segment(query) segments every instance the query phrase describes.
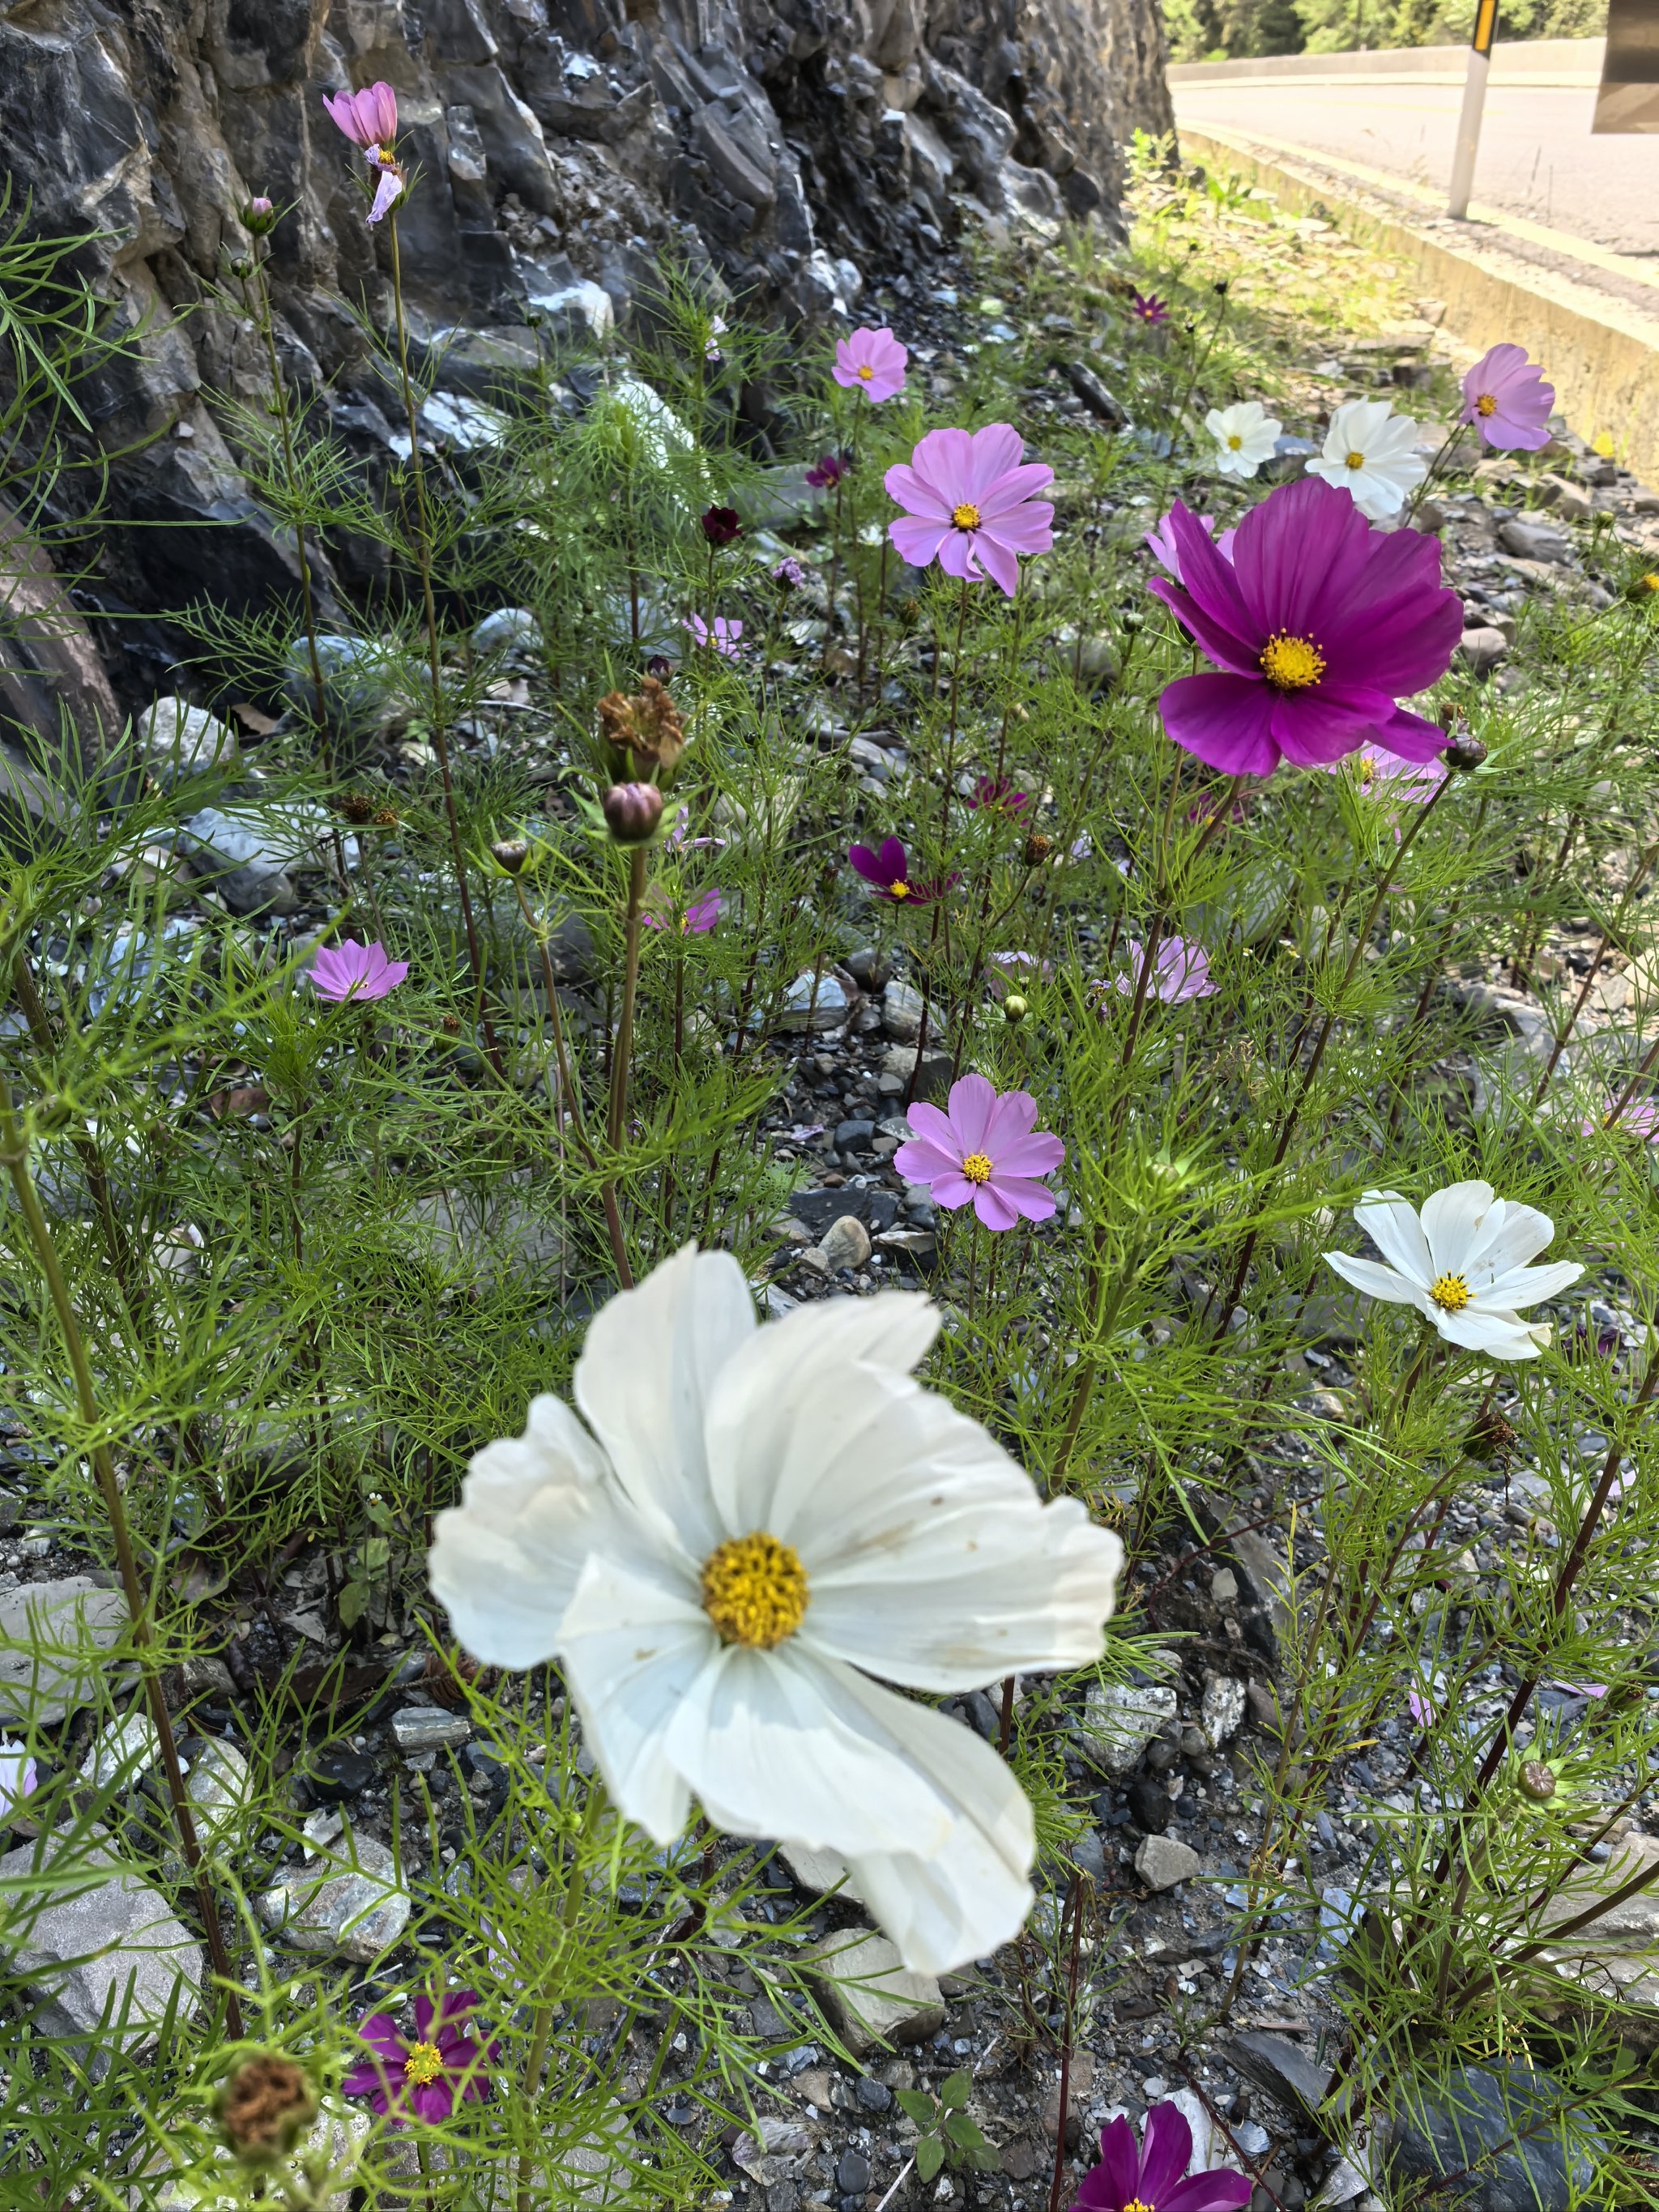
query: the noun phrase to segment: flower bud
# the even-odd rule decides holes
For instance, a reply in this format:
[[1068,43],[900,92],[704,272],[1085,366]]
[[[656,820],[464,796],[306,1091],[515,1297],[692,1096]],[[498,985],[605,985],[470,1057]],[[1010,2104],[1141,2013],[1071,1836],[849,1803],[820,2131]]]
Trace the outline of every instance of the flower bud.
[[1488,749],[1465,730],[1460,732],[1444,750],[1441,757],[1448,767],[1455,771],[1471,772],[1480,768],[1488,757]]
[[1003,1012],[1006,1021],[1011,1024],[1017,1024],[1024,1019],[1029,1011],[1028,1001],[1022,996],[1013,994],[1003,1000]]
[[662,816],[664,803],[662,793],[655,785],[630,781],[609,787],[601,801],[601,810],[612,837],[619,843],[629,845],[646,843],[655,832]]
[[237,255],[229,261],[230,273],[239,280],[246,280],[253,272],[254,264],[249,258],[244,255]]
[[1024,842],[1023,855],[1025,865],[1029,867],[1035,867],[1041,865],[1053,850],[1053,841],[1044,834],[1034,832],[1027,836]]
[[319,2108],[315,2088],[304,2069],[289,2058],[272,2052],[260,2052],[246,2061],[224,2081],[217,2100],[217,2114],[225,2141],[234,2154],[249,2166],[265,2166],[284,2157],[316,2118]]
[[277,217],[271,198],[264,195],[256,195],[245,204],[239,211],[243,226],[252,236],[266,235],[275,226]]
[[1522,1795],[1534,1802],[1545,1803],[1554,1796],[1557,1787],[1557,1778],[1549,1765],[1541,1760],[1527,1760],[1519,1770],[1518,1784]]
[[499,866],[510,875],[516,876],[521,872],[529,857],[529,845],[525,840],[500,840],[491,844],[491,855]]

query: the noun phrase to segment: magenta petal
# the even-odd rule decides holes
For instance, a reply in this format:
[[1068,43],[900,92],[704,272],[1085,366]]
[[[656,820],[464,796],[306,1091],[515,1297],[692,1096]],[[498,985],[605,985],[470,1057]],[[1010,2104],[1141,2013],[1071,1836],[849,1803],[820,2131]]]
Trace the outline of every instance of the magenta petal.
[[1332,698],[1322,685],[1303,694],[1269,694],[1273,700],[1270,725],[1273,738],[1287,763],[1302,767],[1323,767],[1357,750],[1374,731],[1382,707],[1373,699],[1353,702]]
[[1135,2198],[1139,2183],[1140,2160],[1133,2130],[1127,2118],[1121,2115],[1103,2130],[1101,2136],[1102,2158],[1100,2169],[1109,2176],[1111,2204],[1119,2209]]
[[1176,679],[1160,694],[1159,708],[1167,732],[1173,740],[1207,764],[1230,775],[1271,775],[1281,758],[1271,727],[1273,696],[1266,684],[1231,674],[1206,673]]
[[1232,563],[1223,557],[1200,519],[1177,499],[1169,513],[1169,527],[1178,554],[1183,592],[1210,623],[1232,635],[1249,654],[1251,667],[1266,633],[1247,600]]
[[[1304,477],[1280,489],[1250,509],[1241,522],[1231,568],[1211,549],[1212,561],[1236,578],[1242,599],[1263,635],[1279,630],[1313,639],[1328,653],[1332,612],[1349,597],[1367,569],[1373,539],[1370,526],[1347,494],[1317,477]],[[1182,538],[1182,573],[1189,591],[1194,587]]]
[[1231,2168],[1217,2168],[1196,2174],[1177,2184],[1166,2196],[1158,2201],[1158,2212],[1234,2212],[1249,2201],[1255,2186],[1249,2177]]
[[358,2029],[358,2035],[384,2057],[401,2062],[406,2052],[405,2042],[392,2016],[386,2013],[376,2013],[365,2017]]
[[423,1993],[415,1999],[414,2010],[416,2030],[416,2040],[424,2042],[432,2040],[432,2029],[434,2018],[441,2018],[441,2010],[429,1996]]
[[1104,2163],[1097,2163],[1088,2171],[1079,2187],[1073,2212],[1120,2212],[1124,2200],[1114,2189]]
[[416,2117],[428,2124],[440,2124],[450,2118],[453,2110],[454,2094],[453,2085],[441,2079],[414,2087],[410,2101]]
[[1437,725],[1406,708],[1396,707],[1391,714],[1377,725],[1377,741],[1389,751],[1407,761],[1422,763],[1435,759],[1446,749],[1446,732]]
[[[1222,669],[1256,682],[1261,680],[1261,653],[1265,639],[1253,629],[1236,629],[1200,603],[1187,589],[1158,578],[1149,586],[1152,594],[1164,601],[1187,628],[1203,652]],[[1249,616],[1241,610],[1238,619],[1241,624],[1249,624]]]
[[342,2081],[342,2093],[349,2096],[371,2095],[386,2087],[386,2076],[381,2069],[366,2062],[352,2069]]
[[1139,2191],[1146,2203],[1161,2209],[1169,2191],[1185,2175],[1193,2154],[1193,2136],[1190,2124],[1178,2106],[1166,2100],[1150,2107],[1144,2124],[1141,2150]]

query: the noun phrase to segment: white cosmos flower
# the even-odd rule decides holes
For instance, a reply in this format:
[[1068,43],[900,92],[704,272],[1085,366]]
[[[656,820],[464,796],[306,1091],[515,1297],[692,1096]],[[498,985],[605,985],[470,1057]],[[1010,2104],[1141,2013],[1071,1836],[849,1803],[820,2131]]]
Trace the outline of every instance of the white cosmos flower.
[[574,1398],[586,1425],[550,1395],[532,1401],[523,1437],[490,1443],[472,1460],[460,1506],[438,1516],[429,1578],[465,1647],[484,1662],[520,1669],[558,1657],[602,1777],[618,1807],[662,1844],[682,1831],[696,1797],[713,1823],[735,1834],[797,1841],[838,1853],[909,1966],[938,1973],[1012,1939],[1029,1910],[1034,1824],[1028,1802],[1006,1763],[978,1735],[871,1677],[933,1695],[967,1691],[1018,1671],[1075,1667],[1097,1657],[1123,1553],[1074,1499],[1042,1504],[1028,1477],[982,1428],[910,1376],[939,1327],[927,1299],[900,1294],[811,1304],[761,1329],[741,1270],[731,1255],[685,1249],[594,1316],[574,1374]]
[[1308,471],[1350,491],[1361,513],[1374,520],[1383,520],[1401,512],[1407,495],[1426,477],[1427,465],[1415,452],[1418,426],[1412,419],[1395,415],[1389,401],[1350,400],[1334,412],[1321,457],[1307,463]]
[[1250,400],[1234,404],[1224,410],[1211,410],[1206,416],[1206,426],[1218,445],[1214,465],[1220,473],[1244,478],[1253,477],[1262,463],[1272,459],[1283,423],[1268,416],[1260,401]]
[[1340,1276],[1371,1297],[1413,1305],[1452,1343],[1500,1358],[1532,1358],[1550,1340],[1550,1324],[1524,1322],[1517,1310],[1557,1294],[1583,1273],[1580,1263],[1562,1261],[1535,1267],[1528,1264],[1553,1238],[1553,1223],[1531,1206],[1496,1198],[1492,1186],[1480,1180],[1452,1184],[1431,1196],[1419,1213],[1406,1200],[1390,1193],[1368,1192],[1353,1217],[1386,1257],[1388,1266],[1334,1252],[1323,1255]]

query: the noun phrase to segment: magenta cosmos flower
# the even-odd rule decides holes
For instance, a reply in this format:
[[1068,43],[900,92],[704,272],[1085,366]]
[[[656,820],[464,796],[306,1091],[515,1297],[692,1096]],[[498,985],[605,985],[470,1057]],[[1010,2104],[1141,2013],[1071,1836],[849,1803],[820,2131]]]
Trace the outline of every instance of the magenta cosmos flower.
[[981,775],[976,781],[973,793],[965,802],[969,810],[994,811],[1013,816],[1024,811],[1029,804],[1029,794],[1017,788],[1009,777]]
[[1439,581],[1441,551],[1436,538],[1410,529],[1376,532],[1345,492],[1314,477],[1280,487],[1252,508],[1239,526],[1230,562],[1209,540],[1197,518],[1178,501],[1170,514],[1182,582],[1153,580],[1150,588],[1174,611],[1219,672],[1182,678],[1164,689],[1159,703],[1167,733],[1194,756],[1227,774],[1269,775],[1282,763],[1322,767],[1370,744],[1418,762],[1431,758],[1446,743],[1438,726],[1397,705],[1399,696],[1425,690],[1445,674],[1462,633],[1462,600]]
[[804,480],[808,486],[817,489],[826,489],[836,487],[849,472],[851,463],[850,454],[830,452],[822,455],[817,464],[806,470]]
[[1193,2151],[1192,2130],[1187,2119],[1173,2102],[1164,2101],[1149,2109],[1139,2148],[1129,2120],[1120,2115],[1102,2131],[1100,2162],[1085,2176],[1073,2212],[1228,2212],[1248,2203],[1252,2192],[1252,2180],[1234,2168],[1217,2168],[1185,2178]]
[[[1172,514],[1166,514],[1154,528],[1143,533],[1143,539],[1152,551],[1156,562],[1179,583],[1182,580],[1178,550],[1172,530]],[[1217,550],[1230,562],[1232,557],[1232,547],[1237,533],[1236,527],[1227,529],[1216,539]],[[1195,518],[1207,534],[1215,539],[1214,516],[1204,515]]]
[[1467,373],[1462,383],[1465,404],[1459,420],[1476,426],[1485,444],[1503,450],[1538,450],[1549,441],[1548,419],[1555,401],[1554,387],[1543,380],[1541,369],[1529,360],[1522,346],[1507,341],[1494,346]]
[[848,858],[855,872],[869,884],[878,896],[895,904],[915,906],[933,903],[960,878],[953,873],[941,884],[937,878],[923,882],[911,880],[905,846],[899,839],[889,836],[876,851],[860,842],[849,847]]
[[1150,325],[1159,325],[1168,321],[1170,312],[1170,304],[1158,295],[1142,295],[1137,291],[1132,295],[1131,312],[1136,319]]
[[307,972],[313,988],[320,998],[337,1003],[349,1000],[363,1001],[382,999],[407,978],[409,963],[392,960],[380,941],[364,945],[348,939],[337,946],[319,948]]
[[[1214,994],[1217,988],[1212,979],[1205,951],[1200,945],[1176,935],[1160,939],[1146,988],[1149,994],[1165,1003],[1176,1003]],[[1137,988],[1145,948],[1133,944],[1126,950],[1126,966],[1113,976],[1109,985],[1100,981],[1091,988],[1101,995],[1103,1012],[1108,988],[1132,999]]]
[[483,2045],[473,2039],[467,2019],[481,2002],[476,1991],[456,1991],[434,2001],[423,1994],[415,2001],[416,2036],[406,2038],[388,2013],[373,2013],[362,2021],[358,2033],[374,2054],[349,2072],[341,2087],[347,2096],[368,2096],[376,2112],[389,2117],[394,2125],[404,2125],[410,2118],[437,2124],[451,2118],[458,2102],[486,2098],[489,2086],[483,2065],[495,2056],[496,2045]]
[[1053,471],[1047,465],[1022,463],[1022,440],[1012,426],[998,423],[972,434],[956,428],[928,432],[914,449],[910,463],[889,468],[884,481],[889,495],[908,512],[890,526],[890,538],[906,562],[923,568],[937,557],[945,573],[964,580],[986,573],[1012,598],[1018,586],[1018,555],[1047,551],[1052,544],[1053,505],[1032,496],[1053,483]]
[[692,615],[683,624],[699,648],[711,647],[721,658],[734,659],[740,656],[744,624],[742,621],[714,617],[712,633],[702,616]]
[[908,350],[895,338],[890,327],[874,329],[861,327],[837,342],[832,375],[840,386],[861,392],[869,402],[878,404],[895,396],[905,387]]
[[1036,1103],[1030,1092],[1016,1091],[999,1096],[987,1078],[971,1073],[952,1084],[946,1111],[921,1101],[908,1108],[908,1119],[920,1135],[901,1145],[894,1156],[894,1167],[908,1181],[927,1184],[935,1202],[951,1211],[971,1202],[980,1222],[992,1231],[1011,1229],[1018,1218],[1046,1220],[1057,1210],[1054,1196],[1033,1179],[1055,1170],[1066,1157],[1063,1141],[1049,1133],[1034,1132]]
[[380,150],[391,153],[398,133],[398,107],[395,91],[388,82],[379,82],[360,91],[323,95],[323,103],[337,128],[356,146],[366,152]]
[[[703,892],[680,914],[678,925],[680,934],[702,934],[713,930],[720,920],[723,908],[722,895],[717,889],[712,889]],[[641,920],[651,928],[672,927],[672,909],[665,913],[642,911]]]

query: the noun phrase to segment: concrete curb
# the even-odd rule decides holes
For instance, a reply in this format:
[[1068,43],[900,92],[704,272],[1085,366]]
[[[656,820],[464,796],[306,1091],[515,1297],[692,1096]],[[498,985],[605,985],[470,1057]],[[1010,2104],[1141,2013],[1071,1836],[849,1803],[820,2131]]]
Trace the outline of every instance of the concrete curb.
[[[1334,82],[1352,77],[1462,83],[1468,70],[1468,46],[1459,46],[1281,55],[1212,63],[1171,64],[1167,71],[1169,83],[1200,88],[1237,82],[1290,81]],[[1604,37],[1499,43],[1493,48],[1490,81],[1495,85],[1599,87],[1606,46]]]
[[1237,169],[1291,210],[1322,214],[1415,270],[1425,293],[1443,302],[1445,328],[1479,352],[1504,339],[1520,343],[1543,365],[1571,427],[1587,439],[1608,431],[1617,442],[1621,458],[1646,483],[1659,483],[1659,317],[1650,319],[1620,301],[1504,250],[1500,234],[1483,224],[1470,224],[1455,244],[1413,221],[1411,215],[1310,157],[1304,160],[1256,148],[1246,136],[1215,127],[1180,131],[1182,153]]

